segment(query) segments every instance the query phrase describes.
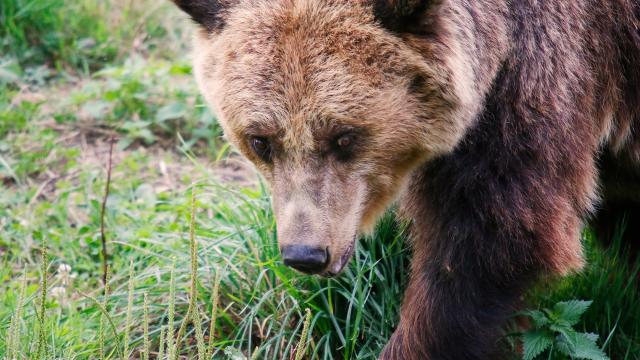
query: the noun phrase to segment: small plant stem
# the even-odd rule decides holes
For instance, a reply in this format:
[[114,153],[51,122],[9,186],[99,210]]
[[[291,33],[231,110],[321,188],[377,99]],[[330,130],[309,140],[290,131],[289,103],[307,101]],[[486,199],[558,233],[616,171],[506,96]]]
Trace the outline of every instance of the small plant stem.
[[114,142],[115,138],[111,137],[110,142],[109,156],[108,160],[107,175],[103,200],[101,205],[100,218],[100,228],[102,251],[102,268],[103,278],[102,276],[103,283],[106,287],[107,280],[108,262],[109,255],[108,257],[107,241],[105,233],[105,218],[106,206],[109,194],[110,188],[112,169],[112,163]]
[[170,292],[168,321],[167,340],[167,346],[168,358],[172,360],[174,359],[176,354],[175,352],[174,333],[175,301],[175,262],[174,258],[172,265],[170,276]]
[[123,353],[124,357],[128,359],[129,355],[129,351],[130,331],[132,320],[132,312],[134,296],[134,269],[133,260],[131,260],[129,268],[128,291],[127,307],[126,314],[125,328],[124,333],[124,349]]
[[[99,327],[99,343],[100,359],[103,360],[105,359],[105,336],[104,332],[105,324],[105,314],[101,313]],[[102,306],[107,312],[108,299],[109,293],[109,268],[107,268],[107,273],[106,280],[104,288],[104,296]]]
[[41,271],[42,273],[41,284],[40,309],[38,318],[40,323],[37,351],[37,359],[41,359],[45,356],[46,350],[46,337],[45,333],[46,313],[47,283],[48,257],[46,239],[43,235],[42,254],[42,267]]
[[142,360],[149,360],[150,349],[149,330],[149,325],[148,302],[148,296],[146,292],[144,293],[143,308],[144,317],[143,322],[143,353]]

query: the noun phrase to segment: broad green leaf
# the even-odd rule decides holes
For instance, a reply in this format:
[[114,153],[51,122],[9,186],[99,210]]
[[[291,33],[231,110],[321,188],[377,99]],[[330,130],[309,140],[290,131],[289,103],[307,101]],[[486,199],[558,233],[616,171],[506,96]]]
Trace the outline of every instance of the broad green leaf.
[[529,331],[523,334],[522,338],[524,350],[523,359],[526,360],[533,360],[552,345],[554,339],[552,334],[547,331],[539,329]]
[[569,326],[573,326],[579,322],[580,318],[589,307],[593,301],[571,300],[572,301],[559,302],[554,305],[553,312],[557,317],[557,319],[567,323]]
[[593,334],[579,333],[575,333],[572,340],[575,345],[574,351],[572,355],[573,357],[578,359],[597,360],[609,360],[608,356],[598,347],[596,343],[593,339]]
[[599,335],[588,333],[584,333],[572,332],[568,337],[564,335],[558,335],[556,338],[555,347],[562,353],[574,359],[601,360],[609,360],[608,356],[597,346],[596,341]]

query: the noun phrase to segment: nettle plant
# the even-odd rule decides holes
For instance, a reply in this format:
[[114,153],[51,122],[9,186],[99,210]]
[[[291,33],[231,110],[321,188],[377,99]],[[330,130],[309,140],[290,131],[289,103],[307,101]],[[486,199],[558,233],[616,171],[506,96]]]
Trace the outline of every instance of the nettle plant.
[[577,332],[574,328],[593,301],[571,300],[572,301],[559,302],[554,305],[552,309],[532,310],[523,312],[519,314],[531,318],[533,326],[530,330],[522,334],[521,338],[523,346],[523,360],[546,359],[566,359],[610,360],[604,352],[597,344],[599,335],[592,333]]

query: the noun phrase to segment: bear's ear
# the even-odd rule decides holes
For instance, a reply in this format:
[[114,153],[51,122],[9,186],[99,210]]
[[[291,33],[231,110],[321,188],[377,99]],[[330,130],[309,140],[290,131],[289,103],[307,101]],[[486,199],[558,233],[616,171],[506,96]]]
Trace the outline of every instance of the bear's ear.
[[223,13],[229,5],[230,0],[172,0],[176,5],[190,16],[194,21],[209,31],[213,31],[220,28],[224,25]]
[[385,27],[393,31],[411,31],[412,28],[418,25],[427,12],[437,7],[441,4],[443,0],[372,0],[374,13],[377,20]]

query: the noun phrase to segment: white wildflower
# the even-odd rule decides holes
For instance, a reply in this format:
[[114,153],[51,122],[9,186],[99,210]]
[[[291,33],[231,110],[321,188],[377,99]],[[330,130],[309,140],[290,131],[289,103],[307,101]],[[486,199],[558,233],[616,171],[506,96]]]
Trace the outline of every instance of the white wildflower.
[[55,276],[57,280],[59,280],[62,286],[66,287],[70,286],[73,280],[77,275],[78,274],[72,273],[71,274],[72,269],[70,265],[63,263],[61,263],[58,267],[57,272]]
[[63,263],[61,263],[58,268],[58,272],[61,273],[69,273],[71,270],[71,266],[67,264]]

